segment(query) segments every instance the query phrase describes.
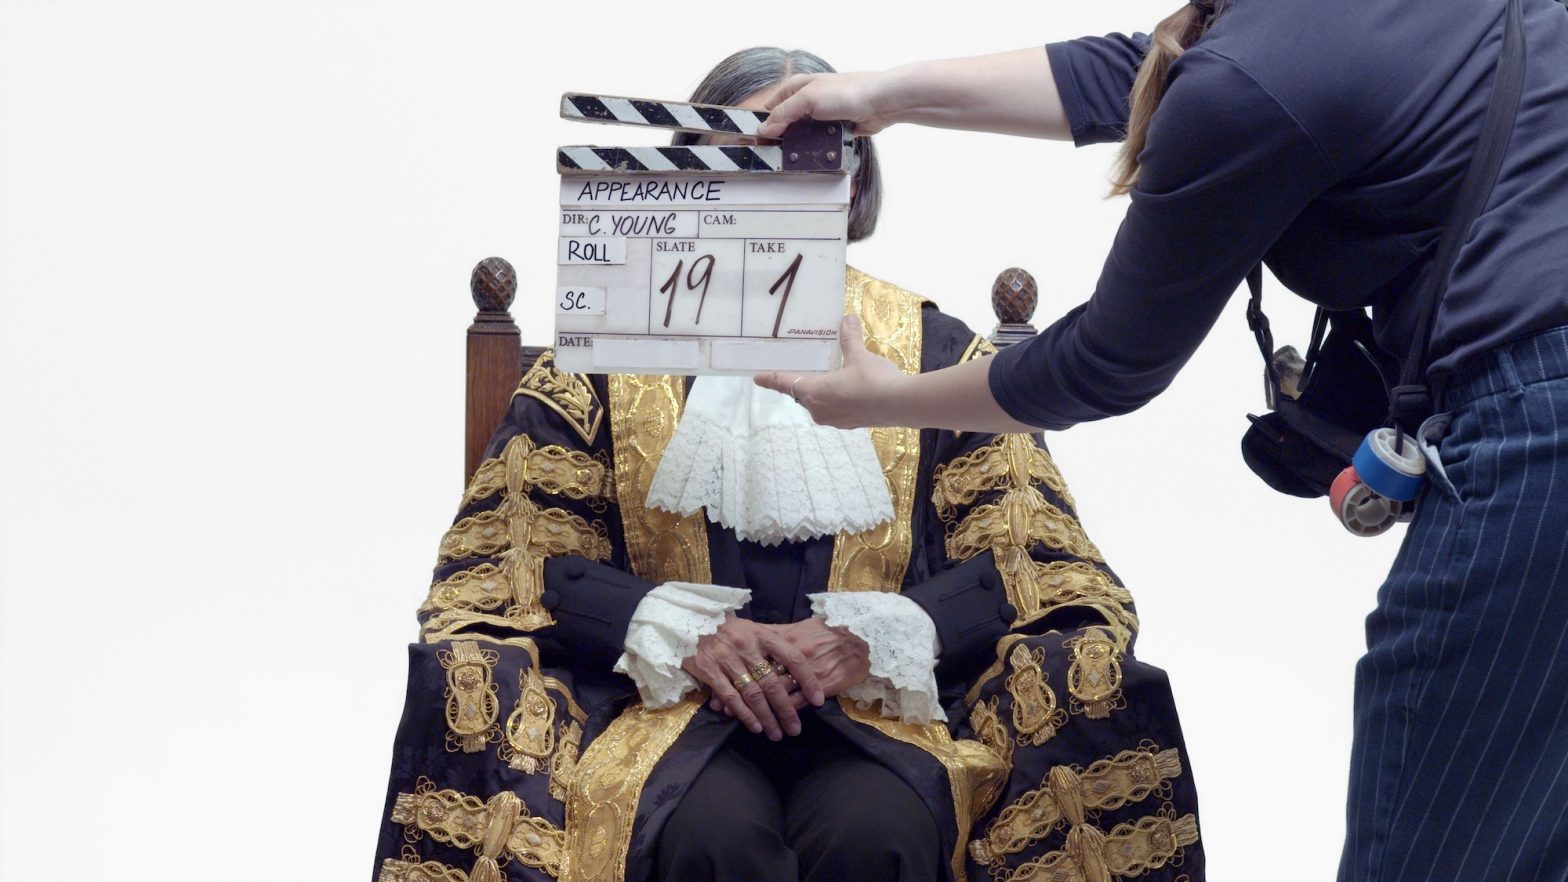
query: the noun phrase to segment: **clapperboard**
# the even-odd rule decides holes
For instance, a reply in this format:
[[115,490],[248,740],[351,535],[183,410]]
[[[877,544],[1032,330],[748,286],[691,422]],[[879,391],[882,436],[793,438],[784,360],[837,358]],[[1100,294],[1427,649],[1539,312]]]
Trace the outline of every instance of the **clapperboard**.
[[556,161],[561,176],[555,347],[556,366],[571,373],[751,374],[761,370],[828,370],[839,364],[838,327],[842,318],[850,179],[856,163],[849,124],[803,120],[791,126],[777,145],[752,143],[766,111],[569,93],[562,98],[561,117],[578,121],[645,126],[717,136],[719,143],[691,146],[608,147],[572,146],[559,148]]

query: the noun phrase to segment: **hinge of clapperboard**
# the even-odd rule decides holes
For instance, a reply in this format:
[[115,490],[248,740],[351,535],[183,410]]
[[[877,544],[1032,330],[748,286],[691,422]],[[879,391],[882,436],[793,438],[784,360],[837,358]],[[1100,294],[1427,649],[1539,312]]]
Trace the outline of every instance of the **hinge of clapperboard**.
[[[803,119],[789,126],[777,143],[758,144],[624,147],[568,146],[557,149],[558,170],[563,174],[604,173],[676,174],[681,173],[771,174],[784,173],[852,173],[858,164],[851,123]],[[573,93],[564,94],[561,103],[561,116],[566,119],[607,124],[623,124],[755,140],[758,126],[770,116],[767,112],[743,108]]]

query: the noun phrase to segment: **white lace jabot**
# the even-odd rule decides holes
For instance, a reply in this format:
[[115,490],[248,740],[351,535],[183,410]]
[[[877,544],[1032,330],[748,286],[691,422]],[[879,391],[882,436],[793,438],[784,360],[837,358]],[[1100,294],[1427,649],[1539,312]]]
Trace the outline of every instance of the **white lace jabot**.
[[646,502],[649,507],[690,515],[705,507],[711,520],[734,529],[740,538],[770,545],[843,532],[861,532],[892,519],[891,498],[868,430],[847,431],[815,424],[808,411],[786,395],[758,387],[747,377],[702,376],[693,383],[683,415],[652,480]]

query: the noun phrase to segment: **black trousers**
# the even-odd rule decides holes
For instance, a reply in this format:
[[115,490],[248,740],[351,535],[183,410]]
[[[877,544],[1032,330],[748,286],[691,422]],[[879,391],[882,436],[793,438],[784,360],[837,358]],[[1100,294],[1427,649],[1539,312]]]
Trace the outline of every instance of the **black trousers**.
[[939,830],[929,810],[903,780],[854,746],[808,711],[802,713],[802,735],[775,743],[740,728],[700,773],[659,836],[656,864],[662,882],[932,882],[943,877]]

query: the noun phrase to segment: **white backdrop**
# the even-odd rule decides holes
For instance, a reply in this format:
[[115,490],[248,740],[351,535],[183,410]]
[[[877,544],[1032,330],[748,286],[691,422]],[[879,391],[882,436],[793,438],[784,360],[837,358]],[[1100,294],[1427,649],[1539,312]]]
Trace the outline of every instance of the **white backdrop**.
[[[649,135],[558,121],[557,96],[568,89],[677,99],[728,51],[757,43],[809,48],[846,69],[997,50],[1082,34],[1150,27],[1168,3],[796,3],[0,2],[0,867],[3,880],[332,880],[366,878],[380,818],[390,743],[401,711],[405,651],[437,543],[460,494],[463,331],[471,317],[467,273],[485,255],[507,256],[525,282],[515,311],[531,342],[544,341],[554,269],[555,144],[639,142]],[[1244,468],[1237,449],[1246,411],[1260,409],[1260,365],[1237,297],[1198,356],[1165,396],[1133,416],[1051,437],[1091,534],[1140,601],[1140,656],[1171,672],[1203,801],[1202,826],[1214,881],[1331,879],[1341,839],[1352,674],[1366,614],[1399,541],[1354,539],[1331,519],[1326,504],[1276,497]],[[1041,280],[1041,324],[1087,296],[1126,204],[1103,199],[1111,150],[900,127],[880,136],[887,200],[879,233],[850,253],[861,269],[920,291],[983,331],[990,331],[989,286],[998,269],[1022,264]],[[1273,285],[1270,310],[1281,339],[1304,337],[1309,311]]]

